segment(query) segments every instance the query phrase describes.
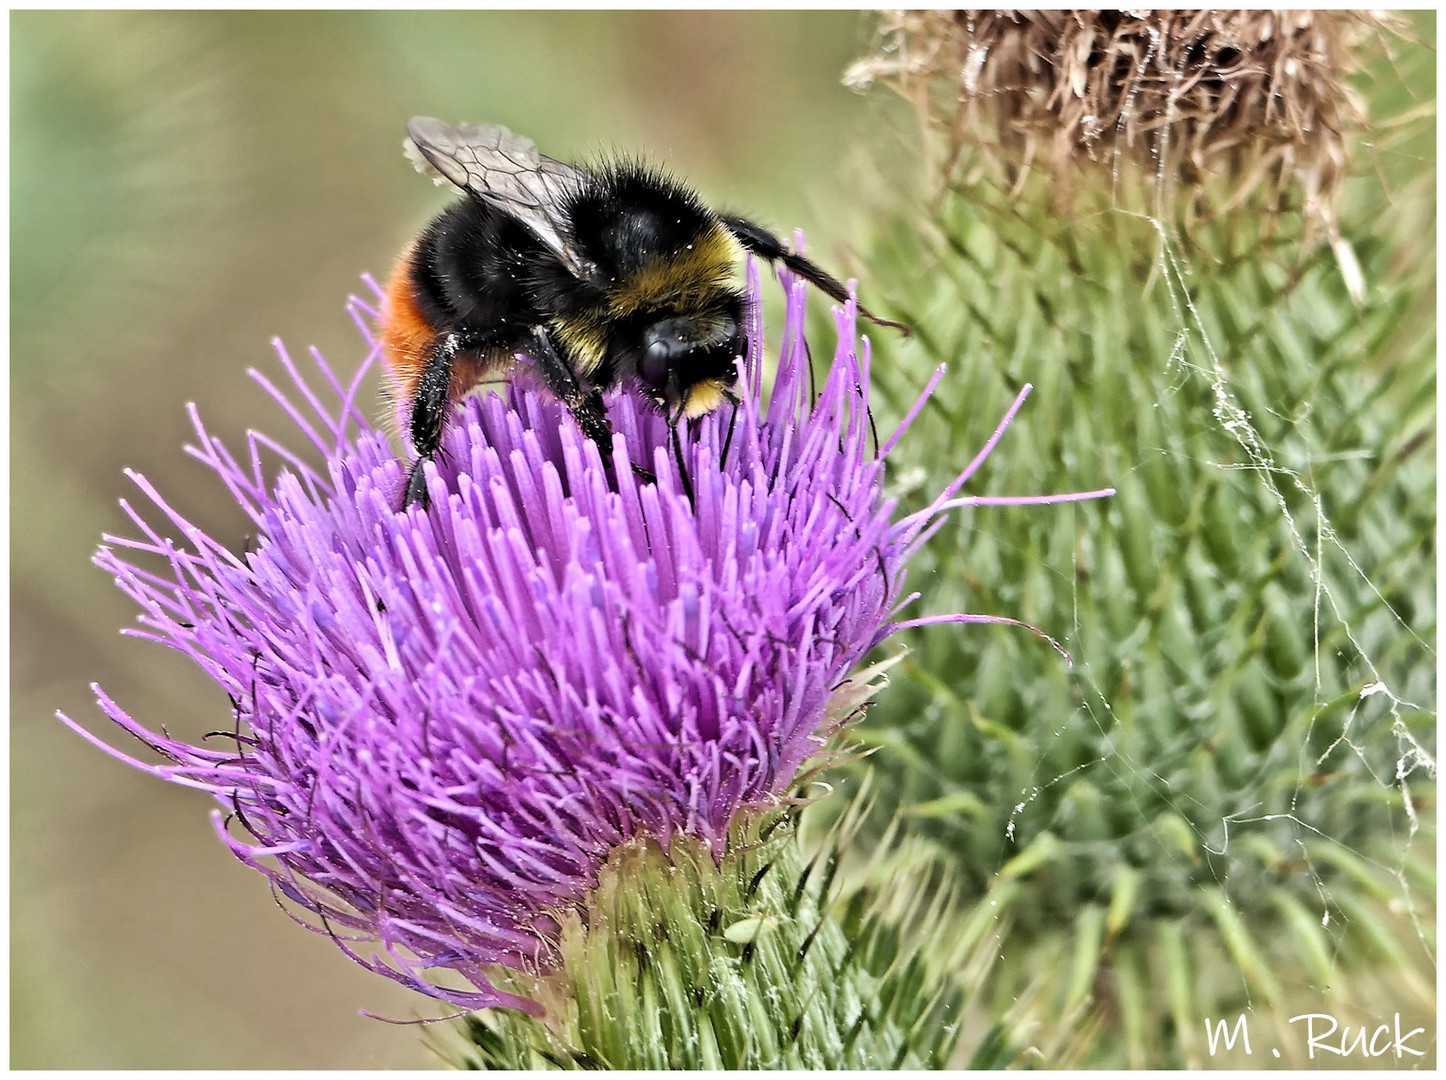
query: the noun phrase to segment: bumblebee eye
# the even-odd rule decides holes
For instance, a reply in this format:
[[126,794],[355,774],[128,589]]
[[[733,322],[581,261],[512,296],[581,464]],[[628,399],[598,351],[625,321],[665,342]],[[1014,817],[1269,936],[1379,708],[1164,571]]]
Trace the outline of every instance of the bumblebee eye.
[[664,340],[654,340],[646,348],[641,364],[640,373],[644,381],[651,386],[661,387],[666,377],[671,350]]

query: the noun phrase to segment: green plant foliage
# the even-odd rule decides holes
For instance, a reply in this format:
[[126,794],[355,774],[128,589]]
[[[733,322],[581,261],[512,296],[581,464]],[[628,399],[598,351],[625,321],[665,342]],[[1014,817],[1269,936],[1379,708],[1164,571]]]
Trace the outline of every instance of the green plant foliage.
[[[805,860],[793,813],[773,813],[740,823],[721,858],[693,838],[676,836],[665,853],[653,841],[620,849],[604,868],[584,910],[564,915],[559,965],[552,973],[531,978],[499,973],[505,988],[538,999],[548,1011],[541,1020],[510,1010],[485,1010],[467,1017],[460,1026],[464,1046],[443,1048],[442,1055],[462,1067],[487,1069],[556,1068],[941,1068],[954,1050],[965,993],[957,973],[968,965],[960,942],[940,948],[937,939],[953,896],[915,846],[893,850],[885,861],[865,868],[842,869],[853,812]],[[992,1062],[1006,1063],[1015,1052],[1008,1031],[999,1030],[981,1048]]]
[[975,454],[1023,383],[1036,389],[968,493],[1020,495],[1116,487],[1106,502],[963,510],[913,565],[914,615],[967,610],[1022,619],[1062,640],[1076,661],[1072,670],[1034,636],[1006,626],[915,630],[909,657],[856,736],[880,751],[867,759],[886,815],[898,814],[936,847],[999,933],[989,992],[999,1012],[1035,1009],[1047,1064],[1200,1065],[1202,1018],[1249,1006],[1281,1020],[1287,1000],[1351,1000],[1346,971],[1392,969],[1402,1009],[1433,1010],[1431,913],[1434,909],[1435,481],[1434,265],[1430,238],[1390,231],[1389,202],[1429,198],[1435,163],[1415,158],[1415,174],[1362,192],[1341,227],[1365,273],[1364,303],[1353,303],[1337,249],[1303,242],[1301,218],[1239,211],[1182,236],[1164,220],[1123,209],[1120,191],[1085,193],[1065,218],[1038,182],[1006,194],[982,182],[952,190],[940,199],[922,243],[916,221],[901,222],[868,259],[872,279],[899,283],[892,312],[917,330],[913,343],[876,342],[875,383],[897,419],[941,361],[949,372],[892,460],[899,497],[935,490]]

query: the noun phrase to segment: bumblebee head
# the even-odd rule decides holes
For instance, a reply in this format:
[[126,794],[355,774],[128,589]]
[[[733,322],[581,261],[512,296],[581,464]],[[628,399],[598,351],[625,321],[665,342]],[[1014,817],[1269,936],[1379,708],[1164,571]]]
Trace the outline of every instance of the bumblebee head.
[[722,405],[736,381],[736,360],[746,349],[746,338],[741,325],[741,305],[701,314],[672,314],[646,323],[637,347],[635,375],[643,392],[663,410],[670,423],[707,414]]

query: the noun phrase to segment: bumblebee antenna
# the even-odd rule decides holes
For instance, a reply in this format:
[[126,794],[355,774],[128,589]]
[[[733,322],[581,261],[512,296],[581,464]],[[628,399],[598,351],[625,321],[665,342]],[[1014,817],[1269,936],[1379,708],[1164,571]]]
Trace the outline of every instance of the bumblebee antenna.
[[[803,277],[840,304],[847,303],[851,298],[844,285],[822,268],[803,256],[790,251],[781,240],[763,227],[744,218],[732,215],[720,215],[720,221],[747,250],[771,262],[781,262],[792,271]],[[897,329],[906,336],[911,335],[911,330],[906,324],[878,317],[854,297],[859,315],[876,324]]]

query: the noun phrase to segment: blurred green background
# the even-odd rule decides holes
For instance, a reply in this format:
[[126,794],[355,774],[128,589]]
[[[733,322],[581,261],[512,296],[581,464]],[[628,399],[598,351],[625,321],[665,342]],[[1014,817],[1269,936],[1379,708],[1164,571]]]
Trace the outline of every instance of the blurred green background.
[[207,797],[139,774],[98,753],[52,719],[55,708],[104,732],[87,684],[96,680],[145,723],[199,735],[230,715],[223,695],[181,658],[116,633],[134,619],[133,605],[88,561],[103,532],[133,532],[117,501],[135,494],[121,469],[136,468],[214,537],[239,548],[247,526],[205,469],[183,455],[188,400],[234,448],[247,427],[286,431],[278,411],[244,373],[250,365],[276,373],[268,339],[279,335],[297,355],[314,343],[343,370],[362,355],[343,303],[363,271],[385,276],[398,249],[447,200],[401,158],[403,123],[412,114],[504,122],[562,159],[622,148],[644,152],[691,179],[709,201],[748,211],[780,230],[806,226],[811,247],[850,272],[844,244],[858,216],[859,151],[882,106],[841,88],[839,74],[868,41],[867,18],[856,13],[339,13],[32,12],[11,14],[11,547],[12,629],[11,1064],[15,1067],[427,1067],[436,1063],[413,1027],[397,1028],[357,1015],[361,1008],[396,1019],[439,1012],[429,1002],[353,966],[331,943],[292,924],[276,907],[259,876],[237,863],[212,834]]

